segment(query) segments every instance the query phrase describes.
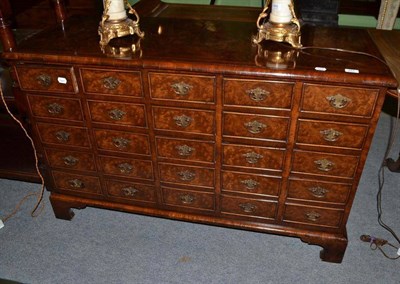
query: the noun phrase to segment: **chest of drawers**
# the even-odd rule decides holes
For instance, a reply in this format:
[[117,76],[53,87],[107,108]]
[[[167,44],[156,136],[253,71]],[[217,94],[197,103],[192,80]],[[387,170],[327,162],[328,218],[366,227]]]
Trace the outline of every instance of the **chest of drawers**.
[[[323,50],[297,51],[283,45],[269,42],[256,46],[251,44],[251,37],[256,31],[253,23],[159,18],[142,18],[142,28],[147,33],[141,44],[141,50],[124,58],[109,57],[98,46],[97,21],[71,18],[64,26],[45,31],[23,42],[12,52],[2,54],[12,69],[19,103],[29,118],[29,122],[56,217],[70,220],[74,214],[71,209],[89,206],[297,237],[308,243],[322,246],[321,257],[324,261],[341,262],[347,245],[346,224],[387,88],[396,84],[387,68],[377,60],[369,56]],[[366,32],[342,29],[304,28],[303,45],[345,48],[380,56]],[[276,56],[276,52],[291,55],[291,67],[275,64],[272,69],[267,63]],[[344,72],[345,68],[358,69],[358,74]],[[314,67],[325,67],[325,72],[317,71]]]

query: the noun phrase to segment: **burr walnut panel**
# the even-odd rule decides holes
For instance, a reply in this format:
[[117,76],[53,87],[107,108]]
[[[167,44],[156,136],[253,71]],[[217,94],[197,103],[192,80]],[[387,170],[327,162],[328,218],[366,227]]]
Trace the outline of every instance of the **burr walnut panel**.
[[28,101],[33,115],[40,118],[57,119],[69,120],[76,121],[83,121],[82,106],[81,108],[80,100],[76,99],[67,99],[56,97],[44,96],[28,95]]
[[73,151],[65,151],[53,149],[48,149],[45,150],[47,158],[51,167],[59,167],[69,169],[84,171],[90,171],[94,172],[96,169],[94,157],[92,153],[79,152]]
[[272,220],[275,219],[277,207],[277,203],[276,201],[252,199],[246,198],[242,198],[224,195],[221,195],[221,214],[230,214],[238,216],[243,216],[259,218],[268,219]]
[[210,187],[210,188],[214,187],[214,169],[210,168],[197,167],[189,166],[183,166],[163,163],[159,163],[160,179],[162,182],[166,182],[196,186]]
[[200,192],[194,191],[173,189],[173,188],[162,187],[163,200],[164,204],[174,206],[184,207],[191,208],[200,209],[209,211],[213,211],[215,208],[214,194],[205,192]]
[[114,197],[122,198],[127,200],[136,201],[144,201],[154,203],[156,202],[155,188],[152,186],[142,184],[122,181],[111,180],[107,179],[106,182],[107,192],[109,196]]
[[123,176],[126,177],[144,179],[149,180],[153,180],[154,176],[153,175],[152,161],[133,159],[128,159],[113,157],[104,156],[100,156],[100,163],[103,173],[111,175]]
[[86,148],[90,148],[91,146],[87,129],[82,127],[78,127],[62,125],[55,124],[41,123],[36,124],[41,142],[47,144],[53,144],[67,146],[74,146]]

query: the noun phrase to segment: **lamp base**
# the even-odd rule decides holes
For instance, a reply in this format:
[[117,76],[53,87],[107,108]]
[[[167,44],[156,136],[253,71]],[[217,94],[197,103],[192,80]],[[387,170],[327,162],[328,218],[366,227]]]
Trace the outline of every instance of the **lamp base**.
[[141,38],[145,37],[144,36],[144,32],[141,31],[139,26],[138,21],[134,21],[128,18],[120,20],[110,21],[101,21],[98,29],[98,33],[100,36],[100,45],[104,46],[108,44],[110,40],[114,38],[123,37],[129,35],[136,35]]
[[298,48],[302,47],[301,40],[301,33],[299,28],[297,24],[292,23],[284,24],[277,24],[272,22],[268,22],[260,26],[257,36],[253,37],[253,42],[257,44],[264,40],[270,40],[280,42],[286,42],[293,46],[294,48]]

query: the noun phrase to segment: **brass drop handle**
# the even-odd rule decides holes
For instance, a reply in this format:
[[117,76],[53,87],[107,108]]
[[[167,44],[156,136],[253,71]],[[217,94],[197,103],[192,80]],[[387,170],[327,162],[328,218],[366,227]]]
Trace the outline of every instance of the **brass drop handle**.
[[185,128],[189,126],[192,122],[194,120],[190,117],[185,115],[180,115],[182,116],[174,116],[173,118],[175,122],[175,123],[178,127]]
[[314,161],[315,164],[319,170],[326,172],[330,171],[334,168],[335,164],[332,162],[326,159],[321,159],[323,160],[318,160]]
[[320,131],[321,136],[322,134],[323,139],[329,142],[335,142],[344,134],[340,132],[331,128],[332,129],[328,129]]
[[110,77],[103,78],[103,85],[106,89],[110,90],[114,90],[118,88],[118,87],[121,83],[122,82],[118,79],[110,76]]
[[74,166],[76,166],[79,161],[79,159],[73,156],[69,155],[67,156],[66,156],[62,158],[65,165],[73,167]]
[[60,141],[61,142],[65,142],[69,141],[71,133],[70,135],[70,133],[63,130],[59,130],[61,131],[57,131],[55,134],[56,139]]
[[340,94],[335,94],[337,95],[325,97],[326,98],[331,106],[336,109],[342,109],[348,106],[348,105],[351,101],[351,99]]
[[184,204],[192,204],[196,199],[194,195],[190,194],[183,194],[179,195],[179,200]]
[[130,187],[125,187],[121,189],[121,192],[126,196],[130,196],[132,197],[136,195],[139,191],[139,190],[132,186],[128,186]]
[[131,145],[131,141],[132,140],[121,137],[116,137],[112,139],[113,143],[113,144],[117,149],[121,150],[125,149],[129,146]]
[[255,152],[248,152],[250,153],[246,153],[242,155],[246,160],[247,162],[251,164],[255,164],[258,163],[259,160],[263,158],[263,155],[259,154]]
[[265,100],[270,94],[270,92],[258,87],[254,89],[247,90],[246,93],[249,97],[252,100],[256,102],[260,102]]
[[252,133],[253,134],[258,134],[262,132],[267,126],[264,124],[256,120],[250,122],[244,123],[244,125],[248,132]]
[[259,182],[256,181],[252,179],[245,179],[247,180],[243,180],[239,182],[244,185],[247,189],[252,190],[256,189],[259,185]]
[[128,174],[132,173],[133,169],[133,166],[131,164],[127,163],[121,163],[117,165],[118,170],[123,174]]
[[246,213],[253,213],[257,210],[257,206],[253,204],[249,203],[242,203],[240,204],[239,205],[239,206],[242,210],[243,211]]
[[67,181],[69,186],[70,187],[74,189],[81,189],[85,188],[84,182],[82,180],[78,179],[72,179]]
[[50,76],[47,74],[41,74],[37,76],[36,79],[39,85],[40,85],[47,88],[48,87],[52,84],[52,80],[51,76]]
[[308,188],[308,190],[314,197],[321,198],[326,198],[326,194],[330,191],[322,187],[318,186],[315,187],[312,187]]
[[318,212],[312,211],[305,213],[305,217],[309,220],[314,222],[318,221],[321,217],[321,216]]
[[192,88],[193,88],[193,86],[184,82],[180,81],[182,82],[176,82],[178,83],[171,84],[171,86],[175,93],[176,94],[179,96],[187,96]]
[[190,156],[193,152],[194,150],[195,149],[185,144],[183,145],[178,145],[174,148],[177,150],[179,156],[185,157]]
[[118,121],[122,120],[123,118],[126,114],[127,113],[119,109],[113,109],[108,112],[109,117],[113,120]]
[[57,103],[51,103],[47,105],[47,109],[48,113],[52,114],[53,115],[59,115],[63,113],[64,109],[65,108],[61,105]]
[[180,180],[185,181],[193,181],[195,179],[196,175],[197,174],[193,171],[188,170],[184,170],[177,173],[177,174]]

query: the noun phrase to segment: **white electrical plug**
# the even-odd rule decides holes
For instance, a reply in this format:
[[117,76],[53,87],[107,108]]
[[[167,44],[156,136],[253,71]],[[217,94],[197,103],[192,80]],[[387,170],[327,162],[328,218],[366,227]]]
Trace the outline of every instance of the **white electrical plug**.
[[398,254],[400,257],[400,247],[397,252],[397,256]]
[[4,224],[2,220],[0,218],[0,228],[1,230],[4,226]]

